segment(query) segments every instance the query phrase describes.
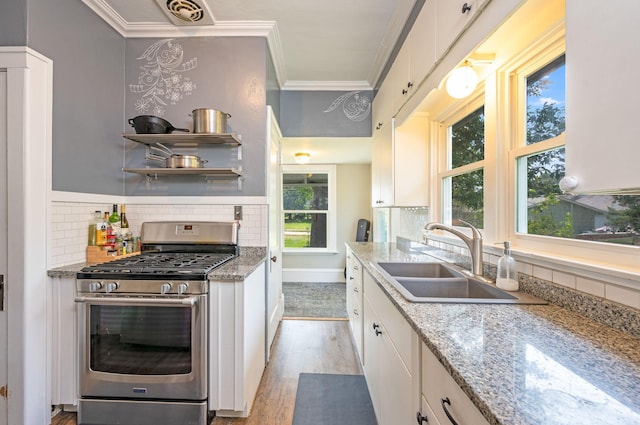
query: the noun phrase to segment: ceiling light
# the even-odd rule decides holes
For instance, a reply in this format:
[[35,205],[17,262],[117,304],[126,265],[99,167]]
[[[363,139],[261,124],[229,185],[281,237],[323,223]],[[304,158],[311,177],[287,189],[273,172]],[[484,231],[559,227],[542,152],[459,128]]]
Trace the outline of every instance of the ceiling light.
[[468,61],[465,61],[464,65],[452,71],[451,75],[448,78],[446,84],[446,90],[449,95],[454,98],[459,99],[463,98],[471,94],[475,89],[478,83],[478,77]]
[[295,162],[299,164],[306,164],[310,162],[310,153],[306,152],[297,152],[299,153],[295,153]]

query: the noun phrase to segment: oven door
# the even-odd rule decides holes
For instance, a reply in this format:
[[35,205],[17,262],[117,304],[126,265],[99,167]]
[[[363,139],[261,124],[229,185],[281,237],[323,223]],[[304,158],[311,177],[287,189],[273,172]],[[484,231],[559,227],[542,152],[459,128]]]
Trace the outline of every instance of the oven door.
[[206,295],[161,298],[88,295],[77,297],[80,359],[79,384],[81,397],[193,400],[203,400],[207,398],[207,308]]

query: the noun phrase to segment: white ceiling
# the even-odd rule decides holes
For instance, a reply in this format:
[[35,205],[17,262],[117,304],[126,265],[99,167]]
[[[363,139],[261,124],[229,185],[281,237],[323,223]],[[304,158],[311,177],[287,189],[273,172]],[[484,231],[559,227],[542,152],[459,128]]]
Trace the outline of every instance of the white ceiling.
[[[166,0],[82,0],[88,6],[125,37],[204,36],[226,35],[235,36],[266,36],[270,48],[281,88],[285,90],[362,90],[374,87],[417,0],[333,0],[311,1],[256,0],[192,0],[202,6],[205,17],[212,20],[213,25],[174,25],[159,4],[166,4]],[[173,0],[180,2],[190,0]]]

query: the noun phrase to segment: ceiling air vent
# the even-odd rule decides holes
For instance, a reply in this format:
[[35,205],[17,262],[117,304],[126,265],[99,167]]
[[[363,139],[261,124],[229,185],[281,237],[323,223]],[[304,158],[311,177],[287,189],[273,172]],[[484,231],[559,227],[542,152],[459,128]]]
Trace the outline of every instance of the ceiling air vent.
[[204,0],[199,0],[199,2],[192,0],[156,0],[161,8],[174,24],[179,25],[213,25],[214,23],[210,13],[204,4]]

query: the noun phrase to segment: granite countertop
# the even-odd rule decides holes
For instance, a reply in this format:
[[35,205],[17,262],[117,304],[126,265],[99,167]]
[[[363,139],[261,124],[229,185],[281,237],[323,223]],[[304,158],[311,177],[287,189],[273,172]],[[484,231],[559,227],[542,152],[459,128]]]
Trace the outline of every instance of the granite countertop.
[[[267,259],[267,251],[265,247],[240,247],[240,252],[238,257],[215,270],[208,275],[210,280],[243,280],[260,266]],[[50,277],[66,277],[75,278],[77,272],[89,264],[83,262],[60,267],[49,270],[47,274]]]
[[640,424],[640,339],[631,336],[555,305],[526,306],[522,305],[417,303],[408,302],[387,280],[370,265],[370,261],[437,261],[431,256],[399,250],[393,243],[352,243],[347,244],[425,343],[485,417],[490,424],[514,425],[628,424]]

